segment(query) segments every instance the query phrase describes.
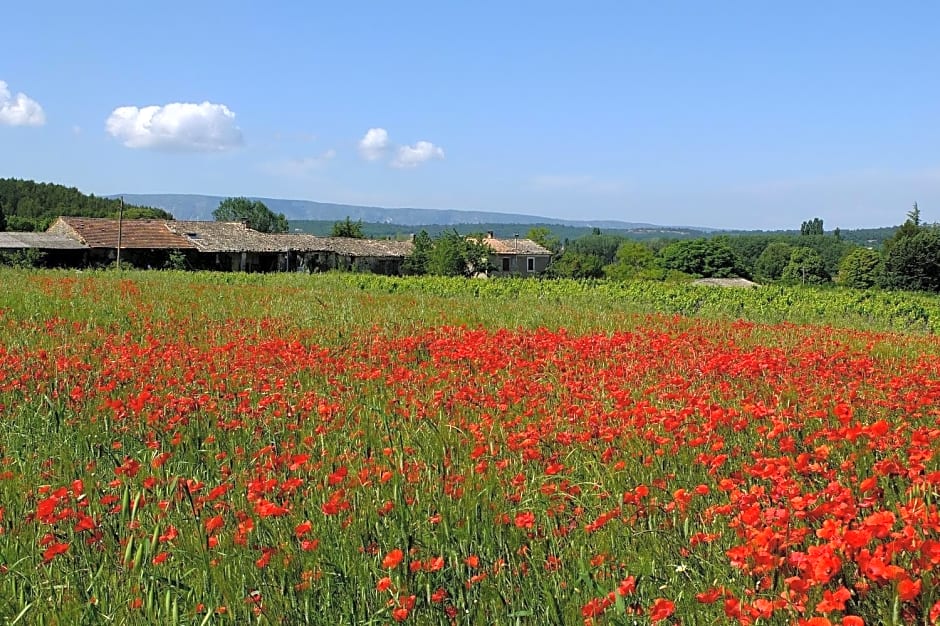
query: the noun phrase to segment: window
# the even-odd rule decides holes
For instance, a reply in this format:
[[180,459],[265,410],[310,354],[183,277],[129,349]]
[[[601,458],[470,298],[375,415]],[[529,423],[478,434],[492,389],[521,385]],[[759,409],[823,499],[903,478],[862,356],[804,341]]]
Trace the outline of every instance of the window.
[[530,272],[534,272],[535,270],[535,258],[533,257],[527,257],[527,271]]
[[503,257],[502,260],[502,271],[505,272],[509,272],[510,270],[510,259],[507,257]]

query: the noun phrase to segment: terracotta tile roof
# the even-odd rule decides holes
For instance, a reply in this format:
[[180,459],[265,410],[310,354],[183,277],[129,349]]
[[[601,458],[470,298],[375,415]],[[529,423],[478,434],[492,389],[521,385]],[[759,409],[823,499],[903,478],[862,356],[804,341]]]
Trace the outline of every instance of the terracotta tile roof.
[[533,241],[525,238],[501,239],[487,236],[483,241],[495,254],[514,254],[532,256],[539,256],[544,255],[551,256],[551,252]]
[[83,244],[69,237],[47,233],[21,232],[0,232],[0,249],[27,249],[32,248],[46,250],[81,250],[87,248]]
[[[167,226],[167,220],[129,219],[123,221],[120,227],[121,249],[180,249],[196,247],[186,239],[172,232]],[[91,248],[117,248],[119,233],[119,220],[105,218],[59,217],[46,232],[70,237]]]

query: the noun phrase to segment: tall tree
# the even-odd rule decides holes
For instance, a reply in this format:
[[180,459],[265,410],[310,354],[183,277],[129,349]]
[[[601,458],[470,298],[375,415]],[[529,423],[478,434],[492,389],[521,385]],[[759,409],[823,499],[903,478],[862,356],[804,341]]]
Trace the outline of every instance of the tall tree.
[[881,254],[875,250],[859,247],[848,254],[841,260],[838,278],[841,285],[861,289],[867,289],[875,286],[883,282],[884,264]]
[[[889,287],[912,290],[940,292],[940,228],[931,226],[916,227],[916,233],[895,237],[885,249],[885,284]],[[898,234],[903,233],[900,228]]]
[[330,235],[333,237],[360,238],[364,238],[363,227],[361,219],[353,223],[348,215],[344,221],[338,221],[333,224]]
[[552,277],[577,279],[600,278],[604,276],[604,263],[602,258],[596,255],[577,252],[569,248],[558,258],[554,260],[548,268],[547,275]]
[[817,217],[811,220],[803,222],[801,226],[801,235],[824,235],[823,220]]
[[402,272],[406,275],[423,275],[428,273],[428,265],[430,256],[435,244],[426,230],[422,230],[414,237],[412,253],[404,260],[402,267]]
[[434,245],[428,255],[427,269],[429,274],[448,276],[461,276],[469,277],[489,271],[489,255],[491,251],[486,245],[482,243],[482,238],[464,237],[455,230],[442,233],[434,242]]
[[649,271],[658,268],[658,262],[653,252],[648,246],[636,241],[624,241],[617,250],[615,263],[605,266],[603,271],[607,277],[616,280],[627,280],[640,277],[649,277]]
[[7,227],[7,222],[2,203],[0,203],[0,232],[5,231]]
[[754,267],[754,273],[758,280],[767,281],[776,281],[780,280],[786,267],[789,263],[793,247],[782,241],[776,241],[767,245],[756,261]]
[[790,259],[781,276],[782,282],[789,284],[822,284],[830,281],[830,277],[826,270],[822,257],[817,251],[809,247],[797,247],[792,250]]
[[215,220],[228,222],[245,221],[248,227],[260,232],[277,233],[286,232],[288,228],[287,220],[283,214],[275,214],[263,203],[257,200],[253,201],[244,197],[231,197],[223,200],[212,214]]

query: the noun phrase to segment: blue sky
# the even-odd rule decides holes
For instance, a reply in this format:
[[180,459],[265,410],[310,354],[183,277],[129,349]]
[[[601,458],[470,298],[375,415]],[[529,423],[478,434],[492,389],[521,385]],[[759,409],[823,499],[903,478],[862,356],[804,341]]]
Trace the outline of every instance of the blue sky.
[[260,2],[254,1],[129,3],[32,0],[4,6],[0,58],[0,175],[68,184],[90,193],[194,193],[261,196],[362,204],[503,211],[579,219],[604,219],[735,228],[797,228],[804,219],[821,216],[829,229],[898,224],[916,200],[926,221],[940,221],[940,2],[551,2]]

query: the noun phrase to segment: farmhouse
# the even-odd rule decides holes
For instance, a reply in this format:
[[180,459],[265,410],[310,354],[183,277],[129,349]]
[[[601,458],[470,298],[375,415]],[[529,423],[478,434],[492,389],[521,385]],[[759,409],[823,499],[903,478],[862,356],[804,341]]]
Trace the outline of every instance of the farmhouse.
[[305,249],[304,261],[309,271],[318,271],[336,269],[354,271],[366,271],[379,274],[394,275],[400,274],[402,265],[405,259],[413,250],[413,242],[337,237],[317,237],[310,235],[279,235],[283,237],[295,237],[302,238],[310,242]]
[[413,243],[336,237],[320,237],[306,234],[264,233],[252,229],[242,222],[179,221],[167,220],[124,220],[120,224],[116,219],[59,217],[42,236],[64,240],[88,252],[90,263],[115,261],[120,239],[121,258],[138,267],[164,267],[172,254],[182,254],[192,268],[225,271],[266,272],[283,271],[317,271],[340,269],[389,274],[399,274],[404,260],[412,251]]
[[291,250],[287,242],[281,241],[277,235],[256,231],[241,222],[175,221],[168,221],[164,224],[169,231],[186,240],[194,249],[196,253],[187,255],[191,266],[201,269],[254,272],[289,271],[297,268],[296,263],[291,263]]
[[511,239],[496,239],[493,232],[488,232],[486,237],[482,241],[491,251],[489,259],[490,270],[489,274],[496,276],[534,276],[541,273],[547,268],[552,256],[551,252],[530,239],[515,237]]
[[138,220],[124,220],[120,225],[118,220],[105,218],[59,217],[51,224],[45,233],[71,239],[88,249],[87,263],[109,263],[116,260],[118,246],[120,245],[122,260],[138,267],[161,267],[165,266],[171,252],[195,248],[192,244],[167,229],[165,220],[142,219]]
[[320,237],[307,234],[263,233],[254,230],[239,222],[167,221],[167,228],[191,242],[199,253],[195,258],[202,268],[228,271],[319,271],[335,269],[363,271],[386,274],[398,274],[405,257],[412,251],[410,242],[399,242],[337,237]]

